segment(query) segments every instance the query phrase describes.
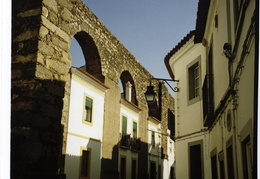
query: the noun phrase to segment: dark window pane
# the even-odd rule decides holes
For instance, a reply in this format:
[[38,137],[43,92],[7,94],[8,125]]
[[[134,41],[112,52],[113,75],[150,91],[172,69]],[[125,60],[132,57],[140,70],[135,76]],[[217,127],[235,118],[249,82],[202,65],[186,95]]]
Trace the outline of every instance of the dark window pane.
[[81,177],[88,177],[89,175],[89,151],[83,150],[82,152],[81,167]]

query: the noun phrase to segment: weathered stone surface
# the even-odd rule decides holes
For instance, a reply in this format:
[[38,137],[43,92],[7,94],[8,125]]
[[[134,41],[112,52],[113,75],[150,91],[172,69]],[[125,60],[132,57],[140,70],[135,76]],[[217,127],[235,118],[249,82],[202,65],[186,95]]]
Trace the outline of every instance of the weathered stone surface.
[[54,36],[53,35],[52,40],[53,45],[58,47],[65,51],[68,51],[69,49],[69,44],[68,43],[63,41],[63,40],[56,36]]
[[43,6],[42,9],[42,16],[46,18],[47,18],[49,13],[47,8]]
[[21,12],[16,15],[19,17],[27,17],[39,15],[41,14],[41,8],[37,8],[39,9],[31,9],[27,11]]
[[48,8],[52,9],[56,14],[58,11],[57,1],[55,0],[56,1],[52,0],[43,0],[43,2],[47,7],[48,5]]
[[50,11],[49,10],[48,18],[50,21],[51,22],[56,25],[58,25],[59,22],[58,15],[56,12]]
[[55,52],[55,51],[54,47],[49,44],[47,44],[47,43],[43,41],[39,41],[39,44],[38,49],[41,53],[45,55],[54,54]]
[[45,38],[48,33],[49,35],[49,31],[45,26],[41,26],[40,28],[39,37],[43,39]]
[[61,14],[62,18],[66,21],[71,21],[72,15],[72,13],[65,7],[64,7],[61,12]]
[[43,16],[42,17],[42,21],[45,26],[49,28],[49,30],[50,30],[58,35],[63,39],[68,42],[71,40],[70,36],[59,28],[59,27],[56,26],[46,18]]
[[46,79],[53,80],[54,78],[53,72],[48,69],[45,67],[39,64],[36,69],[35,76],[36,77],[40,79]]

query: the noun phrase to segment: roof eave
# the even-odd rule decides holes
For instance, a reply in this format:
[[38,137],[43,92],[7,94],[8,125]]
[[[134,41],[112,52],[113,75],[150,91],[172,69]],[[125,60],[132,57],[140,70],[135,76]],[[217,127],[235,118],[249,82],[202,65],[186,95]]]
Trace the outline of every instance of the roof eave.
[[165,56],[164,61],[165,64],[169,74],[172,79],[175,80],[175,77],[171,69],[170,64],[169,62],[171,57],[181,49],[195,34],[195,32],[197,31],[193,30],[189,32],[175,47]]
[[194,40],[194,43],[201,43],[203,39],[205,31],[206,25],[208,14],[210,4],[210,0],[199,0],[198,7],[197,15],[196,26],[196,32]]

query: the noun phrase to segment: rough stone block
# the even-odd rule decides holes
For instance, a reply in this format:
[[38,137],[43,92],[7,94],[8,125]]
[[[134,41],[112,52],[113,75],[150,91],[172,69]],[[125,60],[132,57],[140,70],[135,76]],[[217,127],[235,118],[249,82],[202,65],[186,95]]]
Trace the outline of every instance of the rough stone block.
[[37,8],[39,9],[32,9],[22,12],[18,13],[17,16],[20,17],[25,17],[36,16],[41,14],[41,8]]
[[47,18],[49,13],[47,8],[43,6],[42,9],[42,17],[43,15],[46,19]]
[[56,46],[64,50],[64,51],[68,51],[69,49],[69,44],[68,43],[63,41],[63,40],[56,36],[53,36],[52,39],[52,43]]
[[44,25],[50,29],[50,30],[58,35],[63,39],[68,42],[70,42],[71,39],[69,35],[55,25],[46,18],[42,16],[42,21]]
[[55,49],[50,45],[43,41],[39,41],[39,43],[38,48],[41,53],[47,55],[54,54],[55,53]]
[[48,69],[42,65],[41,64],[37,64],[36,68],[35,77],[41,79],[47,79],[52,80],[53,78],[53,72]]
[[55,12],[58,13],[58,9],[57,2],[56,0],[43,0],[43,4],[44,4],[50,8]]
[[35,29],[25,31],[17,36],[18,37],[14,38],[14,41],[22,41],[27,40],[38,37],[39,31],[39,29],[37,28]]
[[70,10],[71,9],[73,8],[71,1],[72,0],[57,0],[58,4],[61,6],[65,7]]
[[36,55],[37,54],[30,54],[28,55],[24,55],[26,56],[20,55],[15,56],[12,60],[13,63],[25,63],[32,62],[36,62],[36,58],[37,60]]
[[43,116],[45,116],[53,118],[59,120],[61,119],[61,109],[60,109],[55,105],[53,105],[42,103],[40,107],[41,112]]
[[59,22],[57,13],[52,11],[49,11],[49,15],[48,18],[53,24],[58,25],[58,21]]
[[62,18],[66,21],[70,21],[71,17],[72,19],[72,14],[67,8],[63,8],[62,13],[61,11]]
[[59,84],[54,84],[54,83],[50,81],[47,81],[46,85],[45,83],[46,90],[49,94],[61,97],[65,96],[64,95],[64,86]]
[[45,38],[48,33],[49,35],[49,31],[45,26],[41,26],[40,29],[39,33],[39,37],[43,39]]
[[12,104],[12,111],[29,111],[37,109],[37,103],[31,100],[30,101],[26,100],[24,101],[20,101]]
[[19,78],[17,79],[21,78],[22,73],[22,69],[14,69],[16,70],[12,70],[12,76],[11,74],[12,79]]
[[69,70],[70,67],[64,63],[61,62],[56,60],[57,59],[46,59],[46,67],[50,69],[55,70],[55,72],[58,72],[56,73],[60,75],[64,74],[66,74],[70,71]]

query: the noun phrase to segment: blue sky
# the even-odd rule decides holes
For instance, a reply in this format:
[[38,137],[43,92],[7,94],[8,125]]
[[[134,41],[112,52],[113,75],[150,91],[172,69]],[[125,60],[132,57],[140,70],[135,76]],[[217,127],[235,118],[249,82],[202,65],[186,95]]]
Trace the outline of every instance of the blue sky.
[[[198,0],[82,0],[90,9],[117,38],[154,77],[161,78],[170,78],[164,63],[164,58],[167,54],[190,30],[194,30],[195,28]],[[79,53],[74,52],[75,48],[71,49],[72,56]],[[76,63],[73,57],[74,66]]]

